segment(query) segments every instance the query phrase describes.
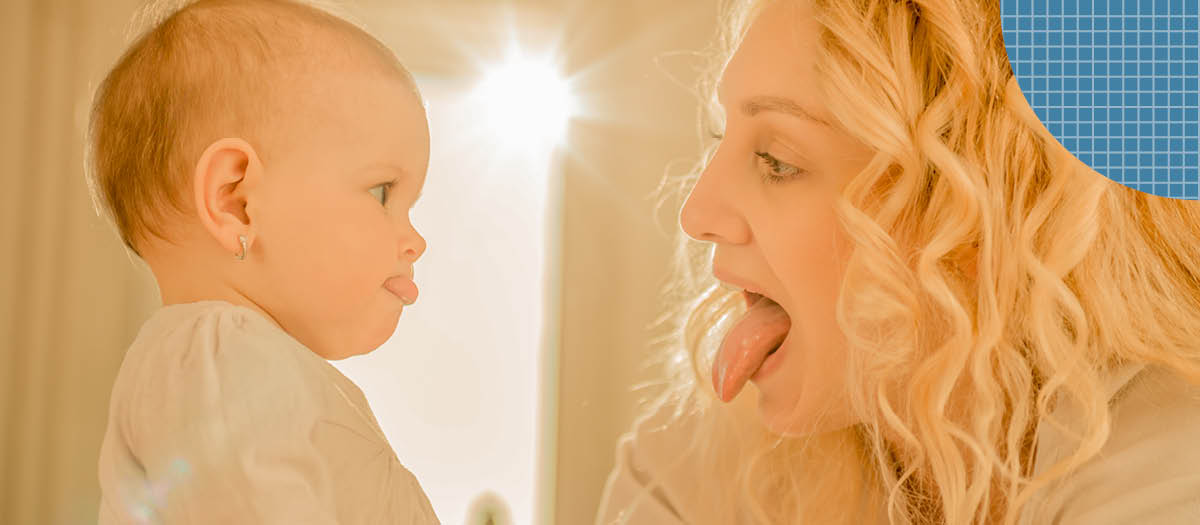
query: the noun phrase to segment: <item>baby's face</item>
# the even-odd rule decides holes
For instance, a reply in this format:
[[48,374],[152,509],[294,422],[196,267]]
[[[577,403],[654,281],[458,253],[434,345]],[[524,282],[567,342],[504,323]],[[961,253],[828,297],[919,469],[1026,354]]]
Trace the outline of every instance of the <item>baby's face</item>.
[[280,130],[278,144],[263,157],[265,173],[258,197],[247,209],[255,224],[256,240],[252,250],[261,262],[254,297],[295,338],[326,359],[339,359],[372,351],[392,336],[404,306],[417,298],[413,279],[414,264],[427,246],[408,216],[423,187],[429,159],[429,132],[425,112],[414,91],[399,78],[367,71],[319,75],[295,86],[298,92],[292,120],[296,129]]

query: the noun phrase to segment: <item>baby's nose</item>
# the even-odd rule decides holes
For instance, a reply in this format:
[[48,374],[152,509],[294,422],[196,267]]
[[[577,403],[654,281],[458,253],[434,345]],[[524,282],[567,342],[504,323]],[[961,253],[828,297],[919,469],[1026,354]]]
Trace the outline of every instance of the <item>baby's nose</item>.
[[410,234],[405,236],[401,241],[401,250],[405,259],[416,261],[421,257],[427,248],[426,239],[414,230]]

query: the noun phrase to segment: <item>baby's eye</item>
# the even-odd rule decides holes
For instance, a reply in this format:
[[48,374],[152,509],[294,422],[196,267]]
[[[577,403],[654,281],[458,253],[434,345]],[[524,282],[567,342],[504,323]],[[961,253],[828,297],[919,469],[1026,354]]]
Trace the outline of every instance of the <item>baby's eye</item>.
[[382,205],[386,206],[390,190],[394,183],[392,181],[374,186],[369,191],[380,203]]

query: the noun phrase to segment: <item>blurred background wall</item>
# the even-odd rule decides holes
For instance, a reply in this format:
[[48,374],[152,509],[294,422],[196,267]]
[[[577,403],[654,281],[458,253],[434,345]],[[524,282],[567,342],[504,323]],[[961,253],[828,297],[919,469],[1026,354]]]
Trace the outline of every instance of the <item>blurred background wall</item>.
[[[672,163],[676,173],[697,156],[694,86],[703,62],[689,53],[705,48],[716,26],[716,0],[531,0],[512,2],[480,0],[362,0],[342,3],[429,85],[470,86],[513,40],[526,50],[555,57],[578,105],[562,143],[543,152],[544,186],[537,190],[544,213],[529,215],[545,233],[536,343],[503,341],[474,352],[527,352],[542,397],[528,404],[537,426],[532,480],[533,523],[591,524],[603,483],[613,461],[615,439],[631,424],[637,393],[632,387],[655,372],[645,367],[652,324],[662,307],[657,295],[665,277],[675,221],[671,210],[656,213],[651,194]],[[94,524],[99,495],[94,468],[106,421],[109,390],[126,348],[159,300],[153,280],[141,262],[127,256],[112,230],[94,213],[83,177],[83,135],[91,91],[124,47],[128,25],[141,0],[0,0],[0,243],[0,524]],[[439,453],[404,438],[407,424],[437,431],[437,421],[412,421],[412,414],[387,420],[394,404],[386,385],[396,377],[369,373],[381,363],[372,355],[336,363],[362,385],[401,457],[420,478],[436,478],[436,467],[414,459]],[[424,301],[421,316],[454,315],[453,304]],[[376,351],[381,356],[440,350],[398,345]],[[421,400],[450,411],[460,406],[444,396]],[[486,257],[503,257],[502,248],[480,255],[479,265],[493,265]],[[453,167],[432,162],[430,180]],[[454,244],[430,238],[431,251]],[[404,320],[389,345],[406,337]],[[438,509],[441,514],[465,515],[465,509]],[[437,222],[436,209],[415,211]],[[450,291],[469,298],[470,289]]]

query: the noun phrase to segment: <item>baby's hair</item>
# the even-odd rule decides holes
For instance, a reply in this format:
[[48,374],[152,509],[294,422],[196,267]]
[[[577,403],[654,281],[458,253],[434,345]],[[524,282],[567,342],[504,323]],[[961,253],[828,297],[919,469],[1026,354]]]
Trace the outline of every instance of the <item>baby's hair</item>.
[[385,72],[397,74],[416,91],[411,77],[387,47],[329,5],[295,0],[169,0],[152,2],[135,17],[131,44],[95,91],[88,130],[87,176],[95,208],[113,222],[125,246],[140,256],[139,246],[151,236],[168,239],[165,220],[171,213],[186,214],[192,206],[185,197],[193,164],[210,142],[236,135],[253,144],[261,158],[270,153],[268,132],[286,113],[281,106],[279,87],[291,79],[329,64],[328,58],[344,63],[365,58]]

